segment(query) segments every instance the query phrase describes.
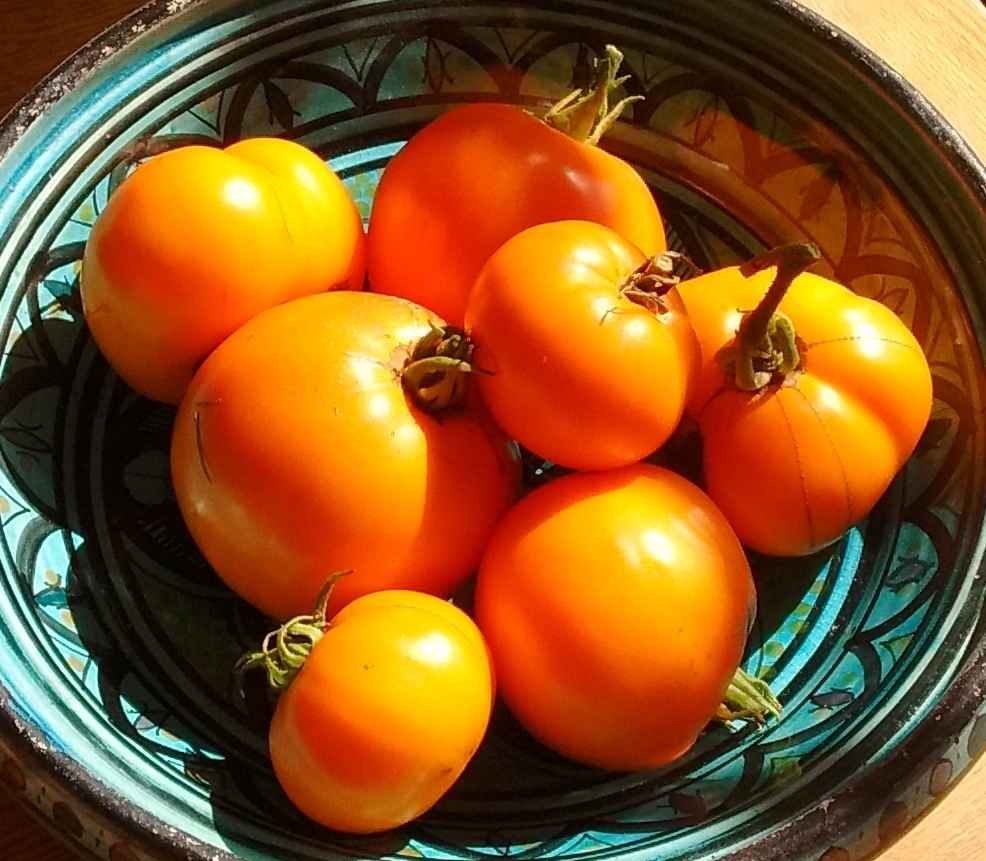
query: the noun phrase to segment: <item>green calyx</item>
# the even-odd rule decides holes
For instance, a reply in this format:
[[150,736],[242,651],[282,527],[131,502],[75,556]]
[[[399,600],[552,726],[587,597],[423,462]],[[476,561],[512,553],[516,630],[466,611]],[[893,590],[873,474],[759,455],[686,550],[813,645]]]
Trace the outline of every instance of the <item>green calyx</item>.
[[616,77],[624,56],[614,45],[607,45],[604,56],[594,62],[593,81],[589,87],[573,91],[554,104],[543,117],[543,121],[577,141],[595,146],[618,119],[627,105],[644,97],[641,96],[626,96],[610,108],[610,96],[628,80],[630,76]]
[[743,719],[762,724],[766,722],[768,715],[777,718],[781,717],[781,705],[766,682],[745,672],[742,668],[738,668],[735,673],[716,715],[716,720],[725,721]]
[[798,346],[796,333],[789,317],[777,311],[769,320],[763,335],[754,343],[748,343],[738,338],[720,352],[718,359],[726,373],[734,377],[736,387],[743,391],[755,392],[764,388],[774,381],[783,379],[800,367],[801,353]]
[[246,653],[237,664],[236,670],[240,673],[256,668],[265,668],[270,686],[277,692],[287,688],[301,669],[312,650],[328,628],[327,609],[329,595],[336,582],[351,572],[344,571],[333,574],[318,593],[312,614],[296,616],[266,635],[259,651]]
[[462,403],[467,395],[469,375],[480,370],[473,362],[474,344],[462,330],[451,326],[436,326],[414,344],[400,371],[402,385],[418,406],[427,411],[434,413]]
[[779,246],[755,257],[740,267],[741,274],[748,276],[768,268],[776,267],[775,277],[763,299],[757,307],[743,315],[735,338],[718,352],[717,359],[724,372],[733,377],[737,388],[743,391],[756,392],[775,382],[782,381],[802,366],[803,347],[790,319],[777,309],[792,282],[820,257],[818,249],[814,244],[796,243]]

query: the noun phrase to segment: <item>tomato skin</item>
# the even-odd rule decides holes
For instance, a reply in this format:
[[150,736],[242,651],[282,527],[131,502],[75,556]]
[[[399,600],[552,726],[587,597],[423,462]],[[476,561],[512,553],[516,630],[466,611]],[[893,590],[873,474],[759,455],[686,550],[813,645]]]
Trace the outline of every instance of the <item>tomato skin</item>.
[[344,185],[320,158],[301,145],[283,139],[257,138],[242,141],[222,150],[205,146],[186,146],[159,154],[138,166],[113,194],[93,224],[83,257],[81,290],[84,312],[93,338],[112,367],[137,392],[155,400],[177,405],[197,366],[225,337],[262,310],[296,297],[337,288],[362,288],[365,270],[365,236],[360,216]]
[[307,612],[328,572],[355,569],[332,589],[331,613],[362,593],[384,588],[417,589],[447,597],[473,572],[490,531],[518,493],[520,479],[515,447],[476,403],[439,418],[423,413],[404,392],[396,368],[408,345],[428,332],[437,317],[405,300],[365,292],[337,291],[303,298],[267,310],[237,330],[202,365],[179,408],[172,439],[172,476],[178,502],[190,531],[207,560],[234,591],[267,614],[280,619]]
[[505,516],[486,549],[477,578],[474,615],[494,657],[500,696],[522,725],[545,745],[576,760],[606,769],[639,770],[669,763],[687,751],[715,713],[741,659],[755,605],[755,586],[744,552],[724,517],[699,488],[667,469],[643,463],[603,472],[567,474],[532,491]]
[[625,465],[646,457],[668,440],[680,421],[691,380],[698,368],[698,344],[674,287],[662,297],[666,310],[660,313],[621,294],[621,286],[647,259],[643,253],[609,228],[591,222],[567,220],[536,225],[512,237],[494,253],[482,269],[466,305],[465,329],[476,345],[476,361],[484,372],[477,377],[479,391],[499,424],[523,446],[550,461],[572,469],[595,470]]
[[452,325],[462,326],[465,300],[482,265],[501,244],[521,230],[539,223],[567,219],[584,219],[609,225],[651,257],[667,249],[661,214],[646,183],[629,164],[599,148],[576,141],[514,105],[479,103],[454,108],[419,130],[385,167],[374,200],[368,231],[368,272],[371,289],[408,298],[435,311]]
[[773,267],[747,276],[739,267],[727,267],[684,282],[678,287],[701,345],[702,369],[686,410],[697,422],[703,442],[704,484],[747,547],[770,556],[801,556],[818,550],[837,540],[878,502],[914,449],[930,417],[933,395],[931,371],[919,343],[901,320],[885,306],[818,274],[804,272],[796,277],[779,305],[803,341],[802,369],[756,393],[740,391],[715,359],[716,352],[734,338],[743,309],[755,308],[775,276]]
[[334,618],[297,675],[279,699],[269,731],[270,755],[278,781],[294,804],[309,817],[326,826],[351,833],[373,833],[397,827],[423,814],[447,792],[476,752],[486,732],[495,695],[495,686],[487,650],[477,627],[465,613],[442,599],[413,592],[389,590],[368,594],[349,603]]

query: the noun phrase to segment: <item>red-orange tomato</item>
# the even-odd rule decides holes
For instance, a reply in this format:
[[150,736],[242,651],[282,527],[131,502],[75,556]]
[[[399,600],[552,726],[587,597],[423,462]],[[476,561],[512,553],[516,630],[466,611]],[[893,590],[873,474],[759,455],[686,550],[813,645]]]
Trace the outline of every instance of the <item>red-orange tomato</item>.
[[278,701],[269,732],[270,754],[276,777],[290,799],[307,816],[328,827],[351,833],[374,833],[397,827],[425,813],[451,788],[479,747],[488,725],[495,692],[494,678],[485,643],[472,620],[453,605],[427,594],[388,589],[355,599],[338,613]]
[[650,260],[635,246],[608,227],[590,222],[569,220],[537,225],[513,236],[493,254],[482,269],[465,308],[465,330],[475,344],[478,388],[498,423],[523,446],[543,458],[569,468],[587,470],[611,468],[640,460],[662,445],[677,427],[698,362],[698,344],[674,287],[640,304],[623,292],[632,275]]
[[418,131],[385,167],[372,207],[368,239],[368,274],[372,290],[403,296],[434,310],[450,324],[462,325],[465,301],[477,274],[489,256],[508,238],[535,224],[564,219],[584,219],[608,225],[651,256],[667,249],[661,214],[646,183],[628,163],[597,147],[576,141],[514,105],[483,103],[454,108]]
[[788,317],[801,341],[801,367],[757,392],[741,391],[715,357],[735,336],[744,310],[756,307],[776,275],[773,266],[749,275],[740,267],[726,267],[681,283],[678,287],[701,345],[702,369],[686,410],[696,420],[702,440],[704,485],[748,548],[770,555],[800,557],[833,543],[873,508],[913,451],[929,419],[933,397],[931,372],[922,348],[903,322],[889,308],[810,271],[797,275],[778,307]]
[[149,398],[177,405],[199,363],[230,333],[264,309],[296,297],[337,288],[362,288],[365,269],[365,236],[361,218],[343,183],[320,158],[303,146],[284,139],[252,138],[221,149],[204,146],[181,147],[156,156],[138,166],[110,198],[93,225],[84,254],[81,281],[82,303],[91,334],[109,363],[130,386]]
[[236,331],[211,354],[195,376],[177,413],[172,442],[172,473],[177,499],[191,534],[209,562],[235,592],[266,613],[281,620],[309,610],[328,572],[353,569],[332,591],[332,612],[358,595],[384,588],[405,588],[449,596],[473,573],[490,532],[519,492],[519,466],[514,446],[483,410],[467,404],[439,417],[422,412],[405,392],[398,372],[408,347],[439,321],[428,311],[404,300],[365,292],[337,291],[295,300],[265,311]]
[[488,643],[496,667],[498,691],[519,722],[547,747],[578,761],[607,769],[636,770],[660,766],[685,754],[714,715],[741,660],[755,604],[755,587],[744,551],[723,516],[699,488],[673,472],[647,463],[601,472],[568,474],[533,490],[508,513],[492,537],[483,558],[476,585],[474,616]]

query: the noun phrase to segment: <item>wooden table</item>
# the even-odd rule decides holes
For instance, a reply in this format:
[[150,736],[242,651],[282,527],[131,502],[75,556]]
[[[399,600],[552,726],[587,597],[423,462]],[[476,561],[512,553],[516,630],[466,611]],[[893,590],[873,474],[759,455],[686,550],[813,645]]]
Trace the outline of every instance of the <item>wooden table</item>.
[[[979,98],[986,78],[986,10],[979,0],[821,0],[801,0],[804,4],[860,39],[925,94],[986,161],[986,113]],[[139,0],[0,0],[0,116],[56,65],[92,37],[139,6]],[[936,806],[879,857],[879,861],[980,861],[986,858],[986,825],[981,814],[986,807],[986,759],[979,761]],[[5,861],[81,861],[80,856],[46,831],[8,792],[0,789],[0,857]]]

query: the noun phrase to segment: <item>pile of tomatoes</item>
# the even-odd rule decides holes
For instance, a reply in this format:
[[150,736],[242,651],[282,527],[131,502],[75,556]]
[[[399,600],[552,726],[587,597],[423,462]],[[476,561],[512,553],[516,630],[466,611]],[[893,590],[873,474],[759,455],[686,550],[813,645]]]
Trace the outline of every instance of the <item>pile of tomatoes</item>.
[[[512,106],[482,102],[450,110],[418,132],[384,169],[366,232],[344,185],[321,160],[298,144],[260,137],[221,150],[190,146],[155,156],[138,167],[114,194],[94,225],[83,262],[82,301],[94,339],[120,376],[140,394],[177,405],[171,456],[174,491],[191,534],[214,569],[239,596],[283,624],[244,665],[264,667],[281,693],[270,730],[271,761],[284,790],[308,816],[335,829],[365,833],[395,827],[427,811],[454,783],[481,744],[498,695],[532,736],[562,754],[598,767],[631,771],[659,766],[680,757],[715,716],[777,712],[771,692],[739,669],[757,602],[747,551],[798,556],[831,544],[871,509],[912,452],[929,417],[932,395],[928,363],[912,334],[890,310],[808,270],[818,252],[803,244],[773,249],[747,263],[679,280],[654,196],[631,166],[596,145],[627,102],[611,103],[620,53],[610,48],[593,86],[560,102],[541,119]],[[702,486],[669,467],[660,452],[689,432],[702,438]],[[532,462],[548,480],[529,482]]]

